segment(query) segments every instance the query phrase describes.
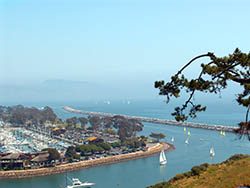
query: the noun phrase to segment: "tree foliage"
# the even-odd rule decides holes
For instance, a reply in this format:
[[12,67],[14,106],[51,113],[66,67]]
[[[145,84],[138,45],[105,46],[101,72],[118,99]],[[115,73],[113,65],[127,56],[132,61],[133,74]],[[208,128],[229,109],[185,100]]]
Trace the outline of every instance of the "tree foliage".
[[0,119],[4,120],[3,121],[18,125],[24,125],[29,123],[27,122],[34,124],[42,124],[46,122],[47,121],[51,121],[49,122],[53,123],[58,119],[56,115],[51,108],[47,106],[42,109],[40,109],[33,107],[25,107],[21,105],[17,105],[17,106],[8,107],[2,106],[0,106]]
[[[234,83],[239,84],[242,88],[241,92],[237,93],[236,98],[238,104],[246,108],[246,115],[245,120],[239,123],[239,128],[236,132],[240,133],[240,135],[247,134],[249,141],[250,139],[250,122],[248,117],[250,109],[250,53],[242,53],[238,48],[232,53],[227,56],[223,57],[216,57],[213,53],[209,52],[195,57],[180,69],[176,74],[172,76],[169,82],[162,81],[155,81],[155,88],[159,88],[159,94],[167,97],[167,101],[168,103],[172,96],[176,98],[180,97],[181,93],[185,91],[189,96],[182,106],[178,106],[172,114],[177,121],[184,121],[188,119],[188,117],[195,118],[197,112],[205,111],[207,107],[200,104],[194,104],[193,99],[195,92],[199,91],[205,93],[213,93],[218,94],[230,84]],[[205,57],[209,58],[210,61],[206,64],[202,63],[201,66],[201,70],[198,76],[194,78],[188,79],[183,72],[195,61]]]
[[78,119],[83,129],[84,127],[85,129],[86,124],[87,126],[88,120],[88,119],[84,117],[79,117]]
[[66,123],[70,126],[75,126],[79,121],[77,117],[72,117],[67,119],[66,118]]
[[90,116],[89,115],[88,120],[94,131],[95,130],[96,131],[97,130],[101,127],[102,119],[101,117],[97,116]]
[[164,139],[166,136],[162,133],[154,133],[152,132],[149,136],[155,139],[159,142],[159,140]]
[[54,148],[48,148],[41,150],[43,151],[47,151],[49,154],[49,161],[58,160],[60,159],[60,153]]
[[128,119],[123,116],[119,115],[115,115],[117,116],[113,116],[114,126],[114,128],[118,129],[118,134],[121,141],[125,141],[128,138],[135,137],[137,132],[142,131],[143,127],[143,125],[139,120],[133,119]]

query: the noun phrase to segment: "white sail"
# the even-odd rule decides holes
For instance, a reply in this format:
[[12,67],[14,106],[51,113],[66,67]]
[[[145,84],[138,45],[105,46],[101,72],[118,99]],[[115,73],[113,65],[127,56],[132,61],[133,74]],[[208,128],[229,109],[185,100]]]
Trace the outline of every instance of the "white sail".
[[174,137],[172,137],[171,140],[171,142],[174,142]]
[[189,144],[189,137],[185,140],[185,144]]
[[213,157],[215,156],[215,152],[213,147],[211,147],[209,153],[210,151],[210,156]]
[[163,165],[167,163],[167,160],[163,149],[160,154],[160,156],[159,161],[161,165]]

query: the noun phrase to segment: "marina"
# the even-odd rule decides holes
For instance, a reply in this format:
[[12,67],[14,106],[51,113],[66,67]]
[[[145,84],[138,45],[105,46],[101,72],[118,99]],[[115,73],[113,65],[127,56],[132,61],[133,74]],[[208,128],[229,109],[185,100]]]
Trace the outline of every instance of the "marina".
[[13,127],[5,126],[0,129],[0,151],[3,153],[31,153],[38,152],[46,148],[51,148],[49,147],[56,148],[58,151],[63,152],[70,145],[58,139],[57,139],[45,134],[40,134],[39,132],[30,130],[22,127]]

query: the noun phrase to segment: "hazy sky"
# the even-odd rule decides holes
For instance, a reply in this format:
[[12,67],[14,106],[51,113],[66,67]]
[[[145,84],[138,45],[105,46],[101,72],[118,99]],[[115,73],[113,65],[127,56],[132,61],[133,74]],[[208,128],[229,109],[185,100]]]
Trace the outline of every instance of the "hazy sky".
[[250,0],[178,0],[154,0],[150,1],[146,0],[70,0],[66,1],[60,0],[0,0],[0,84],[22,84],[42,82],[46,80],[58,79],[84,81],[114,85],[119,84],[148,85],[159,79],[166,79],[192,57],[201,53],[211,51],[218,55],[226,55],[238,47],[243,51],[250,52]]

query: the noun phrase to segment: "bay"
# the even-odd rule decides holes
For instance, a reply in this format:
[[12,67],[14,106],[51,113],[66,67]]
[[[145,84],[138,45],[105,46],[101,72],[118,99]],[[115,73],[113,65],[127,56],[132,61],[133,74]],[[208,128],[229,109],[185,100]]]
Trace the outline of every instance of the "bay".
[[[143,135],[148,135],[152,132],[161,132],[167,135],[165,141],[171,142],[171,137],[175,138],[174,144],[176,149],[166,153],[168,164],[165,166],[159,166],[159,156],[155,155],[147,158],[139,159],[120,163],[89,168],[67,173],[68,177],[77,177],[82,180],[85,180],[96,183],[95,188],[141,188],[169,179],[178,173],[190,170],[192,166],[207,162],[212,163],[220,162],[237,153],[243,153],[250,154],[250,142],[245,139],[239,139],[235,134],[227,133],[225,137],[220,136],[219,132],[197,129],[189,129],[191,133],[188,145],[184,143],[187,137],[182,128],[171,126],[146,123],[143,131],[138,134]],[[123,114],[172,119],[170,115],[174,105],[167,105],[161,101],[157,100],[155,101],[121,101],[110,101],[109,105],[102,101],[73,102],[61,103],[46,103],[24,104],[26,105],[40,107],[47,105],[51,106],[62,119],[76,115],[62,111],[62,107],[66,105],[82,110],[93,111],[107,112],[119,114]],[[216,103],[209,106],[207,113],[199,114],[198,118],[192,121],[235,126],[244,118],[244,110],[237,106],[225,103]],[[65,187],[65,174],[58,174],[44,177],[38,177],[16,180],[0,180],[0,188],[48,188]],[[215,156],[212,160],[209,155],[209,150],[212,145],[215,150]]]

